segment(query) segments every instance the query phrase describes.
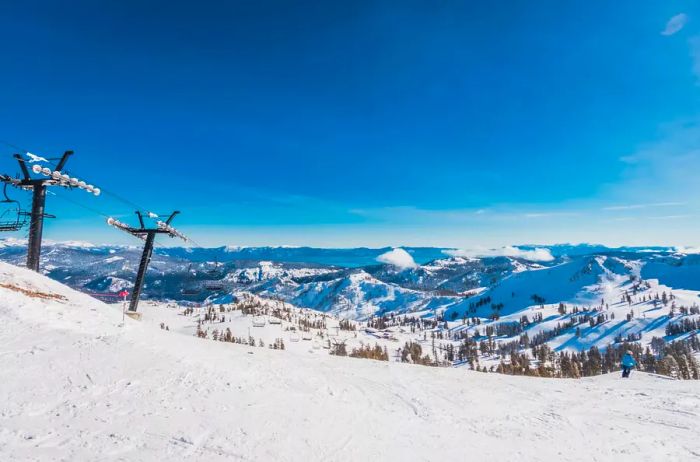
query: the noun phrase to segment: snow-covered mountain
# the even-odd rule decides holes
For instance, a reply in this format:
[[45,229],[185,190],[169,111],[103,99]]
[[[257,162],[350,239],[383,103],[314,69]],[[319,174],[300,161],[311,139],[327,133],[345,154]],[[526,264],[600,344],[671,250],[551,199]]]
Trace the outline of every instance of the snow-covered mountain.
[[298,305],[352,319],[362,319],[388,312],[407,312],[416,311],[424,305],[429,296],[422,292],[401,287],[397,285],[383,282],[363,270],[355,270],[340,274],[337,278],[307,282],[283,281],[279,280],[264,284],[259,287],[251,288],[254,292],[266,296],[280,297]]
[[[679,253],[669,248],[637,248],[609,249],[598,246],[562,246],[531,247],[545,250],[553,257],[545,261],[532,261],[516,256],[467,257],[445,255],[440,248],[432,250],[443,257],[407,267],[400,267],[375,261],[363,267],[348,267],[311,262],[282,262],[274,260],[252,260],[236,258],[243,256],[321,255],[323,260],[334,253],[327,249],[302,249],[286,248],[237,249],[202,249],[158,248],[149,267],[144,298],[196,302],[229,302],[243,292],[284,300],[298,306],[357,320],[388,314],[410,313],[429,317],[440,316],[449,321],[478,317],[485,323],[518,322],[522,316],[534,317],[536,309],[549,314],[551,318],[536,328],[529,327],[532,334],[566,324],[568,315],[556,312],[560,303],[586,311],[590,317],[596,309],[608,317],[604,327],[596,327],[600,340],[583,342],[569,341],[568,345],[581,348],[605,344],[611,336],[602,334],[602,329],[616,330],[626,336],[647,336],[661,334],[671,320],[669,310],[691,309],[699,304],[697,293],[700,289],[700,255]],[[49,277],[91,294],[113,294],[133,284],[141,249],[133,247],[98,246],[81,243],[49,244],[43,251],[42,269]],[[0,246],[0,258],[20,265],[26,256],[22,241],[4,241]],[[356,261],[384,250],[342,249],[339,255]],[[626,320],[628,312],[647,321],[617,327],[619,320]],[[667,300],[662,309],[655,299],[665,293],[674,295],[673,304]],[[570,340],[577,330],[571,326],[557,336]],[[203,260],[211,256],[217,257],[229,253],[229,260]],[[632,303],[619,303],[630,294],[635,297]],[[527,246],[523,246],[523,255],[529,255]],[[422,255],[431,254],[425,248]]]
[[249,285],[264,282],[272,279],[287,280],[299,280],[305,278],[313,278],[318,276],[336,272],[334,268],[320,267],[312,267],[260,261],[253,265],[235,269],[229,270],[221,280],[238,285]]
[[[214,248],[183,248],[179,247],[161,248],[155,252],[177,258],[181,258],[196,262],[218,261],[223,263],[240,260],[247,261],[268,261],[282,263],[294,263],[317,264],[329,266],[360,267],[376,263],[376,258],[392,249],[390,248],[359,248],[335,249],[281,246],[273,247],[240,247],[227,246]],[[417,262],[423,263],[443,256],[444,249],[438,248],[412,247],[407,249]]]
[[521,258],[503,257],[466,258],[457,256],[437,259],[422,265],[411,268],[400,268],[390,265],[377,265],[364,268],[372,275],[383,281],[418,290],[437,291],[447,294],[455,295],[495,284],[508,275],[529,269],[535,269],[544,267],[539,263],[526,260]]

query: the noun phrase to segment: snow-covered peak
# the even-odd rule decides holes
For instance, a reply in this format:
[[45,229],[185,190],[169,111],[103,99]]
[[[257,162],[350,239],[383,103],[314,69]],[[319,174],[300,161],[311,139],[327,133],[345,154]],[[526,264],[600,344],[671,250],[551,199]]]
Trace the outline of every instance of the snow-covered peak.
[[23,239],[13,238],[12,237],[8,238],[0,239],[0,248],[7,247],[25,247],[27,244],[27,239]]

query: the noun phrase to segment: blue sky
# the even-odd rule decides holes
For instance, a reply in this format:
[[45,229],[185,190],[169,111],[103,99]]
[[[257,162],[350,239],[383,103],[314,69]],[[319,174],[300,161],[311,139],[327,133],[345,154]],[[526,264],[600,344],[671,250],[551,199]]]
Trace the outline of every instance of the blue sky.
[[[508,2],[496,8],[492,2],[181,2],[17,2],[3,7],[0,23],[3,71],[0,75],[0,140],[47,157],[73,148],[70,172],[124,198],[128,203],[107,195],[96,199],[80,191],[59,191],[49,197],[48,210],[60,217],[47,225],[46,238],[128,243],[129,238],[103,225],[103,214],[129,218],[134,204],[157,213],[180,208],[179,227],[201,244],[349,246],[418,245],[477,247],[522,243],[597,242],[614,245],[699,244],[700,100],[700,3],[695,1],[635,2]],[[0,171],[16,173],[11,155],[17,148],[0,144]]]

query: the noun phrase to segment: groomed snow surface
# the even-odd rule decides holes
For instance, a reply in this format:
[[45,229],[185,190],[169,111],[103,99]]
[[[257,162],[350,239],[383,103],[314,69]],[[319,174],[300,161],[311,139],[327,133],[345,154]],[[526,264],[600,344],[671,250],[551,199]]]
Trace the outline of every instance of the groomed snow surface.
[[675,381],[634,371],[630,380],[621,380],[617,374],[578,380],[526,378],[329,356],[325,351],[314,354],[277,351],[200,339],[174,331],[161,330],[155,322],[122,321],[120,307],[106,305],[37,274],[0,263],[0,460],[5,461],[167,461],[186,460],[324,461],[567,460],[683,461],[699,459],[700,386],[694,381]]

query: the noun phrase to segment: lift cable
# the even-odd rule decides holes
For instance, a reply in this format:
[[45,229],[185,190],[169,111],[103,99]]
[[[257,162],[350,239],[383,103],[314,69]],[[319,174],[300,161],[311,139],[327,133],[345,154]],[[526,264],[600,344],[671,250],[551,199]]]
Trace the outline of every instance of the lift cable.
[[[152,219],[156,219],[160,217],[160,215],[152,212],[138,204],[112,191],[101,188],[101,193],[109,196],[137,210],[141,210]],[[56,196],[73,203],[81,207],[94,212],[106,218],[110,218],[112,216],[88,207],[76,201],[54,194]],[[9,142],[5,140],[0,140],[0,143],[4,144],[12,148],[23,152],[26,154],[33,154],[25,148]],[[49,158],[41,156],[49,165],[58,166],[57,162],[58,158]],[[202,248],[204,247],[188,236],[187,240],[194,244],[194,248]],[[166,247],[160,245],[156,244],[160,247]]]
[[[114,215],[110,215],[103,212],[97,209],[83,204],[75,200],[64,195],[59,194],[54,192],[48,192],[53,196],[65,201],[72,203],[72,204],[91,212],[102,217],[103,218],[108,219],[113,218]],[[161,248],[168,248],[168,247],[155,241],[154,246]]]
[[[145,210],[147,209],[122,196],[112,191],[106,190],[102,187],[101,192],[104,194],[108,195],[117,200],[127,205],[131,208],[134,208],[140,210]],[[35,155],[25,148],[16,145],[8,142],[4,140],[0,140],[0,143],[4,144],[17,150],[21,151],[25,154],[30,154],[33,156]],[[45,163],[49,164],[55,167],[58,166],[58,162],[60,161],[60,158],[51,158],[42,156],[38,156],[46,161]]]

